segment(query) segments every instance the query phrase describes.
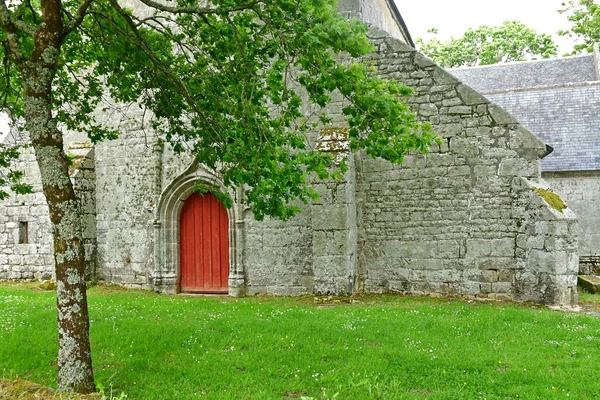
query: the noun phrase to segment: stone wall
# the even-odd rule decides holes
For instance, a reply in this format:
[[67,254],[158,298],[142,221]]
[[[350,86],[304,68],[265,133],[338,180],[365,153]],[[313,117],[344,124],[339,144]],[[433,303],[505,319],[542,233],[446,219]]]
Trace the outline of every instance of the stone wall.
[[246,293],[251,294],[298,295],[302,294],[313,293],[315,275],[313,269],[313,232],[311,228],[313,213],[311,208],[307,208],[299,215],[285,223],[275,220],[255,221],[251,213],[247,211],[244,220],[245,240],[243,261]]
[[350,295],[356,293],[358,252],[357,247],[358,228],[357,209],[355,155],[348,155],[348,170],[343,179],[320,183],[316,185],[321,195],[320,201],[313,204],[312,208],[313,252],[313,269],[315,277],[314,292],[318,294],[327,294]]
[[[502,299],[537,300],[552,303],[570,304],[576,301],[574,271],[567,272],[569,279],[559,280],[575,252],[572,248],[564,264],[548,260],[544,273],[534,272],[536,283],[525,292],[518,290],[520,279],[529,267],[529,258],[537,255],[529,249],[520,251],[516,241],[524,225],[534,224],[542,216],[531,211],[541,206],[527,192],[514,186],[514,180],[524,178],[540,182],[540,159],[545,153],[545,145],[510,116],[406,45],[389,37],[384,32],[374,32],[372,37],[379,50],[369,57],[383,75],[401,80],[414,88],[415,93],[409,102],[422,118],[431,122],[435,131],[443,137],[443,144],[428,155],[410,155],[402,166],[394,166],[384,161],[361,157],[357,169],[357,203],[359,207],[359,275],[366,291],[385,291],[420,294],[425,293],[457,294]],[[552,214],[565,224],[558,224],[553,239],[572,236],[570,216]],[[553,284],[546,283],[545,272],[557,278]],[[548,259],[554,254],[552,249],[547,250]]]
[[[547,186],[540,176],[540,159],[546,152],[546,146],[512,117],[399,40],[376,28],[369,33],[378,51],[367,57],[382,76],[401,80],[416,90],[408,102],[421,119],[429,121],[444,141],[427,155],[410,154],[401,167],[360,153],[349,156],[349,170],[344,179],[316,183],[322,199],[304,207],[304,212],[290,221],[256,221],[239,200],[229,212],[230,262],[230,294],[235,295],[264,293],[275,294],[353,294],[357,292],[384,292],[461,295],[500,299],[526,300],[565,305],[576,303],[576,221],[571,211],[554,211],[533,188]],[[103,281],[172,293],[179,291],[179,212],[197,179],[219,184],[216,175],[160,145],[154,133],[144,129],[144,120],[134,112],[127,121],[120,121],[120,138],[99,144],[79,175],[86,219],[96,219],[97,277]],[[342,99],[336,99],[329,108],[335,125],[314,134],[318,143],[335,141],[335,133],[343,132]],[[93,253],[94,233],[89,223],[88,245]],[[238,200],[244,195],[241,187],[231,194]]]
[[529,129],[538,134],[553,150],[542,162],[542,175],[559,195],[567,201],[580,218],[580,229],[579,252],[581,273],[589,273],[591,268],[599,266],[600,224],[597,215],[599,210],[598,195],[600,187],[598,183],[598,172],[600,168],[600,126],[597,119],[600,114],[600,104],[597,100],[600,96],[600,53],[596,45],[592,54],[558,59],[450,70],[471,86],[485,94],[488,99],[500,105]]
[[[24,182],[33,186],[33,193],[26,195],[15,195],[8,188],[4,188],[11,196],[0,204],[0,280],[15,279],[48,279],[54,276],[54,258],[52,244],[52,231],[46,202],[42,190],[40,174],[37,165],[33,148],[22,148],[20,157],[15,164],[16,169],[24,171],[25,175]],[[27,143],[28,137],[23,133],[12,131],[3,143],[20,145]],[[22,238],[24,227],[26,222],[27,238],[26,243]]]
[[152,131],[144,129],[142,119],[131,114],[129,121],[122,121],[119,139],[102,142],[96,146],[96,192],[97,246],[98,280],[123,284],[129,286],[149,289],[153,288],[150,284],[154,269],[154,222],[161,189],[162,149]]
[[600,171],[571,171],[569,172],[551,172],[543,173],[544,179],[550,184],[554,191],[564,199],[579,217],[579,250],[580,272],[584,274],[590,273],[592,270],[600,268]]
[[[349,171],[343,180],[315,183],[322,199],[305,207],[302,213],[290,221],[255,221],[250,212],[238,204],[230,215],[230,231],[236,238],[231,242],[237,293],[256,294],[351,294],[362,291],[369,292],[432,293],[534,301],[555,304],[573,304],[576,300],[574,263],[575,257],[574,215],[555,212],[532,188],[532,184],[545,186],[540,177],[540,159],[547,152],[544,143],[520,125],[516,120],[400,41],[375,28],[370,35],[378,50],[368,57],[382,76],[399,79],[416,89],[409,102],[422,119],[428,120],[443,138],[443,144],[427,155],[410,155],[401,167],[358,154],[349,158]],[[184,183],[196,179],[213,179],[200,166],[185,168],[173,158],[168,158],[180,167],[168,167],[173,171],[185,171],[171,183],[164,179],[167,166],[163,165],[163,193],[157,225],[159,241],[157,271],[163,267],[167,291],[177,291],[177,208],[190,190]],[[321,131],[318,139],[332,142],[332,131],[343,131],[342,99],[335,99],[328,110],[333,116],[334,128]]]
[[68,155],[73,158],[73,164],[70,169],[70,173],[75,192],[78,198],[82,222],[84,249],[85,247],[86,275],[86,280],[95,280],[97,276],[97,263],[96,218],[96,185],[95,162],[95,151],[92,147],[90,142],[74,142],[68,145]]
[[338,11],[343,15],[349,18],[356,18],[370,25],[388,32],[391,36],[408,43],[408,33],[397,19],[398,17],[391,8],[397,6],[389,4],[395,0],[338,0]]
[[[33,185],[33,194],[17,195],[7,191],[12,195],[0,205],[0,280],[11,279],[48,279],[54,276],[54,259],[52,235],[52,228],[46,201],[42,190],[41,179],[33,148],[27,147],[22,149],[16,168],[24,171],[25,175],[24,182]],[[65,138],[65,150],[73,163],[69,171],[75,189],[79,199],[84,232],[83,233],[87,264],[86,271],[88,279],[94,279],[96,268],[95,171],[93,151],[89,142],[82,141],[81,135],[67,134]],[[27,133],[13,131],[4,141],[8,144],[28,144]],[[25,228],[27,238],[24,244]]]
[[567,208],[562,200],[554,194],[548,184],[542,180],[530,180],[523,178],[514,178],[512,188],[515,198],[513,215],[517,222],[517,232],[515,246],[515,254],[517,262],[512,291],[513,299],[521,301],[532,301],[537,303],[559,305],[574,305],[578,302],[577,287],[578,260],[577,249],[577,218],[573,212]]

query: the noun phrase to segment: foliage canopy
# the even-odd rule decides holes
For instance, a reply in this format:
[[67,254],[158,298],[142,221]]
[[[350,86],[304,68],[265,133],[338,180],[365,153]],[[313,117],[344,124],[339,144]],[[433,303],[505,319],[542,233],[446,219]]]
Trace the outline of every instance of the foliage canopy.
[[[436,38],[430,40],[426,42],[421,39],[417,39],[416,43],[419,50],[443,67],[449,68],[467,66],[487,65],[510,62],[521,61],[538,57],[545,58],[556,56],[557,48],[550,35],[538,33],[532,29],[517,21],[507,21],[499,26],[481,26],[475,29],[468,29],[461,38],[452,38],[447,42],[443,42]],[[437,34],[437,29],[433,29],[429,31]]]
[[578,54],[584,52],[592,53],[594,44],[600,43],[600,5],[594,0],[570,0],[563,4],[563,8],[559,12],[568,14],[567,18],[572,24],[571,29],[567,30],[559,31],[559,35],[573,37],[583,41],[574,45],[572,54]]
[[[410,95],[410,89],[397,82],[378,78],[367,65],[358,61],[340,62],[343,52],[357,58],[373,50],[365,34],[367,28],[358,21],[347,21],[337,14],[334,2],[323,0],[288,0],[266,1],[222,0],[202,6],[193,1],[167,3],[144,0],[130,9],[115,0],[93,0],[88,6],[79,26],[66,34],[62,46],[54,80],[53,107],[56,111],[56,121],[66,129],[87,132],[93,142],[118,137],[118,126],[108,126],[95,116],[94,109],[124,109],[134,102],[152,115],[150,126],[179,152],[189,151],[208,168],[218,171],[225,186],[247,186],[246,198],[258,219],[267,215],[287,219],[299,210],[291,205],[297,199],[304,201],[317,197],[307,182],[307,173],[315,173],[322,179],[331,173],[331,156],[315,150],[307,135],[319,124],[327,124],[331,120],[326,108],[334,92],[347,102],[343,112],[348,121],[351,150],[365,149],[372,156],[400,163],[407,151],[427,149],[434,137],[429,126],[420,124],[399,97]],[[4,48],[5,67],[3,78],[5,98],[16,99],[3,105],[15,116],[23,117],[21,78],[15,61]],[[41,17],[34,3],[24,2],[7,11],[33,32]],[[34,37],[26,31],[18,31],[18,46],[26,59],[34,52]],[[75,22],[80,5],[77,0],[62,2],[62,11],[67,24]]]

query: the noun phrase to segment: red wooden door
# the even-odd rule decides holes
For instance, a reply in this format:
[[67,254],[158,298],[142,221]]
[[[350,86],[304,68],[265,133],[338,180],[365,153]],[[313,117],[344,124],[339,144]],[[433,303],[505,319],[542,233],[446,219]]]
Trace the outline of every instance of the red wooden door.
[[228,293],[229,258],[228,215],[225,208],[213,194],[200,195],[194,192],[186,201],[183,207],[180,218],[180,252],[181,292],[211,293]]

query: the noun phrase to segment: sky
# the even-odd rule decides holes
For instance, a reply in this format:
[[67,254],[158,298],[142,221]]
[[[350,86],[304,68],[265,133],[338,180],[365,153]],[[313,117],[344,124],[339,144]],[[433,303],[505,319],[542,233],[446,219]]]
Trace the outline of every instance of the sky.
[[568,29],[569,25],[565,15],[557,12],[564,0],[505,0],[499,1],[481,0],[395,0],[395,1],[413,39],[422,38],[426,40],[432,36],[426,32],[431,28],[437,28],[439,32],[437,36],[441,40],[447,40],[452,36],[459,37],[469,28],[476,28],[482,25],[500,25],[507,20],[517,20],[539,32],[553,35],[555,41],[559,46],[559,56],[572,50],[572,40],[565,38],[561,38],[556,35],[557,30]]

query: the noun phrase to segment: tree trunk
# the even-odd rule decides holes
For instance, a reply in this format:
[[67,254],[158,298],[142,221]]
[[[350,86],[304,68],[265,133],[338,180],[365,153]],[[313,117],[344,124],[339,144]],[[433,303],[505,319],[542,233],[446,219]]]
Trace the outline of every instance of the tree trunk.
[[58,390],[88,393],[95,391],[89,337],[89,325],[85,281],[85,259],[82,235],[82,222],[77,199],[68,172],[68,161],[63,149],[63,138],[52,115],[53,98],[52,83],[57,70],[61,47],[65,37],[63,10],[61,0],[41,0],[42,22],[36,31],[34,37],[35,46],[28,60],[18,63],[24,90],[24,110],[26,126],[34,149],[41,176],[44,195],[48,204],[50,217],[54,230],[54,252],[57,287],[58,334],[59,340],[58,363]]
[[89,335],[89,319],[87,305],[85,281],[85,261],[82,237],[82,222],[77,199],[68,172],[68,161],[63,149],[63,138],[52,115],[52,82],[56,69],[56,63],[51,61],[58,58],[58,51],[51,47],[45,49],[38,62],[28,62],[24,75],[25,86],[24,103],[26,124],[36,156],[41,175],[43,190],[50,210],[50,218],[54,228],[54,251],[57,286],[58,330],[59,338],[58,369],[58,389],[64,391],[74,391],[80,393],[89,393],[95,390],[91,358]]

